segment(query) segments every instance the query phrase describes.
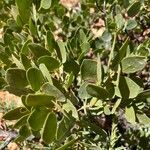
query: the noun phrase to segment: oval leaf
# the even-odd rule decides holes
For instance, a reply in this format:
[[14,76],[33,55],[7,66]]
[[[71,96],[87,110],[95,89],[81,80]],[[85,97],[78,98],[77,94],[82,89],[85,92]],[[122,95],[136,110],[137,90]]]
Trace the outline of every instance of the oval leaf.
[[143,69],[146,63],[146,61],[145,57],[139,56],[130,56],[132,57],[127,57],[123,59],[121,63],[122,63],[122,69],[123,73],[135,73],[133,72],[139,71]]
[[94,97],[98,97],[97,98],[105,100],[105,99],[109,98],[109,94],[108,91],[101,87],[93,85],[94,84],[89,84],[88,86],[87,84],[86,90],[88,94]]
[[53,106],[53,102],[51,101],[56,99],[52,96],[51,96],[40,94],[36,95],[28,95],[26,99],[26,104],[29,106],[35,106],[33,107],[38,106],[46,106],[51,107]]
[[27,72],[27,76],[28,82],[29,82],[31,86],[34,91],[38,91],[40,88],[43,82],[43,76],[40,70],[36,68],[29,68]]
[[133,17],[138,14],[140,10],[141,4],[140,2],[136,2],[132,4],[129,8],[127,12],[127,13],[129,17]]
[[29,124],[32,129],[33,130],[37,131],[41,129],[43,126],[45,120],[47,116],[49,111],[47,111],[49,110],[45,108],[47,107],[39,107],[41,108],[37,108],[34,110],[33,111],[30,116],[29,115],[28,122]]
[[22,107],[17,107],[19,108],[16,108],[6,113],[3,117],[4,119],[9,120],[16,120],[29,113],[26,108]]
[[48,56],[43,56],[38,59],[38,63],[41,64],[41,63],[45,64],[45,65],[48,69],[49,71],[53,71],[58,68],[59,68],[60,64],[58,60],[52,57]]
[[81,65],[81,76],[83,80],[94,81],[94,83],[97,79],[97,62],[92,60],[87,59],[83,60],[83,61]]
[[42,138],[44,142],[48,144],[52,142],[55,138],[57,126],[57,119],[55,114],[54,113],[50,113],[47,117],[45,121],[42,134]]
[[26,71],[21,69],[13,68],[9,69],[6,71],[6,80],[10,86],[12,86],[16,88],[23,88],[28,85],[28,82],[26,76]]

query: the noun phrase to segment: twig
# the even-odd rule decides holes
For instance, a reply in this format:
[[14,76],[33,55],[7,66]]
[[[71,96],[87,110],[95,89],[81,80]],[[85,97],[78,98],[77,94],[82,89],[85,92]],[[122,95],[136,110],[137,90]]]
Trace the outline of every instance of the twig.
[[4,135],[8,135],[6,138],[6,139],[3,144],[0,145],[0,150],[4,150],[10,142],[16,138],[17,137],[17,133],[16,133],[13,131],[1,131],[1,136],[4,137],[6,136]]

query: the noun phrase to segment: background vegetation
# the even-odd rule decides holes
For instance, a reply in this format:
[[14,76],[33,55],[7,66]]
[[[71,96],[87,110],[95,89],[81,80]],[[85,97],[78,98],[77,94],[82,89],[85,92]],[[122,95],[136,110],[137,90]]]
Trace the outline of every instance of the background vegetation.
[[21,97],[22,105],[7,112],[2,118],[14,123],[7,128],[11,134],[11,138],[22,147],[26,145],[23,141],[30,143],[30,148],[37,149],[72,150],[70,149],[93,150],[105,149],[114,150],[146,150],[150,149],[150,63],[150,41],[149,37],[150,33],[150,0],[83,0],[79,1],[51,0],[4,0],[0,2],[0,24],[2,37],[0,43],[0,88],[17,96]]

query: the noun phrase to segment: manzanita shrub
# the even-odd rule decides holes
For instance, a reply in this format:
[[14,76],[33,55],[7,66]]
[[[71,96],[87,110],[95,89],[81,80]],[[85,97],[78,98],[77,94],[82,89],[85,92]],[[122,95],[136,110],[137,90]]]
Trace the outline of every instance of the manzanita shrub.
[[50,149],[64,150],[75,149],[95,150],[98,149],[120,150],[125,149],[150,149],[150,111],[150,80],[149,76],[150,45],[149,33],[150,19],[150,0],[83,0],[79,1],[47,0],[4,0],[0,2],[0,25],[2,29],[2,38],[0,42],[0,88],[21,97],[22,106],[14,109],[5,114],[3,118],[7,120],[16,120],[13,129],[19,132],[15,142],[22,142],[32,135],[35,139],[40,141]]

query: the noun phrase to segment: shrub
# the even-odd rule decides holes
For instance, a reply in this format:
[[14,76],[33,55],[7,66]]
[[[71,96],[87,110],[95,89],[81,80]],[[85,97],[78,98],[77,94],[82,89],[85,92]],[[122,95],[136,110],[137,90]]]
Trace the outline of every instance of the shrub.
[[84,0],[80,2],[76,1],[73,3],[67,4],[62,1],[40,0],[5,0],[0,2],[1,12],[0,10],[1,25],[3,29],[3,37],[0,43],[1,77],[1,88],[20,97],[23,105],[8,112],[2,117],[8,120],[17,120],[13,128],[19,131],[15,141],[22,142],[31,135],[38,139],[42,139],[43,143],[52,149],[62,150],[67,149],[134,149],[149,149],[150,145],[148,141],[149,137],[149,125],[149,102],[150,98],[149,79],[149,68],[150,48],[149,31],[148,27],[150,24],[149,19],[150,15],[149,10],[149,1],[127,1],[121,0],[115,1],[109,0],[105,1]]

